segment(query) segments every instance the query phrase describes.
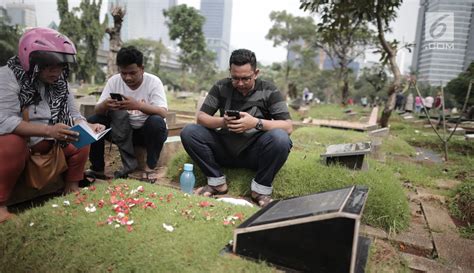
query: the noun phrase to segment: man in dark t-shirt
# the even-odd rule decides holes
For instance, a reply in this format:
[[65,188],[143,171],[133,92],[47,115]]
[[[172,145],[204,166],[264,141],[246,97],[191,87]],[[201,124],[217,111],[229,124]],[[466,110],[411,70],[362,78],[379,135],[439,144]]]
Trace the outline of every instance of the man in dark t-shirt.
[[[251,197],[260,206],[265,206],[271,201],[272,183],[275,176],[286,161],[292,145],[289,135],[292,131],[292,123],[285,100],[276,87],[272,84],[257,78],[259,73],[255,55],[252,51],[245,49],[240,49],[232,52],[230,59],[230,78],[221,80],[214,85],[207,96],[197,116],[197,124],[189,124],[181,131],[181,140],[186,151],[207,177],[207,185],[196,190],[199,195],[210,196],[227,193],[227,183],[225,175],[221,172],[221,167],[247,168],[256,170],[255,178],[251,182]],[[234,110],[236,116],[232,116],[229,110]],[[221,112],[219,116],[213,116],[217,111]]]

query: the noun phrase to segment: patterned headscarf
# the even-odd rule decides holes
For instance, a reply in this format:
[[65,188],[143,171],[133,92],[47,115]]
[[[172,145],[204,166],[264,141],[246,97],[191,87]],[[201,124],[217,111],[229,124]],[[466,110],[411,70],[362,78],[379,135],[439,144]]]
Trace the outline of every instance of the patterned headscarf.
[[[54,83],[45,85],[46,93],[48,93],[48,103],[51,113],[51,124],[62,123],[71,126],[73,125],[73,121],[69,111],[67,102],[69,93],[68,88],[67,78],[69,74],[69,69],[66,67],[63,71],[58,80]],[[17,80],[20,87],[19,100],[21,109],[32,104],[38,105],[41,100],[41,96],[38,90],[38,80],[39,69],[37,64],[31,73],[24,71],[17,56],[14,56],[7,61],[7,65],[13,72]]]

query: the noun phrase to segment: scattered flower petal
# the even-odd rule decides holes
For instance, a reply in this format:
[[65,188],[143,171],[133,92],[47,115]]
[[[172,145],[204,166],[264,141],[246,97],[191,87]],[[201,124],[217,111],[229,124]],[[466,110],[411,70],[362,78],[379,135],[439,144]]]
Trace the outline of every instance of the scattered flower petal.
[[31,227],[36,223],[32,222],[28,225]]
[[164,223],[163,224],[163,228],[165,228],[165,230],[169,232],[173,232],[174,231],[174,227],[172,225],[168,225]]
[[207,201],[201,201],[200,203],[199,201],[199,206],[201,207],[205,207],[214,206],[211,202]]
[[85,207],[86,212],[91,213],[95,212],[96,211],[96,207],[92,204],[89,204],[89,205]]
[[52,204],[53,209],[54,208],[57,208],[59,206],[56,204]]
[[70,206],[70,201],[66,200],[64,202],[63,200],[63,205],[66,206]]

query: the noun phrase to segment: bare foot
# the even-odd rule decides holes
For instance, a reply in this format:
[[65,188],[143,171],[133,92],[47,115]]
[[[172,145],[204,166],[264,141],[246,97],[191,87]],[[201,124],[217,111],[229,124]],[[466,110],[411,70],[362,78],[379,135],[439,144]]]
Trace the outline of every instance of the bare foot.
[[66,184],[64,190],[64,194],[68,194],[74,192],[80,191],[80,189],[78,183],[79,182],[66,182]]
[[5,222],[10,219],[10,218],[14,216],[14,214],[9,213],[6,206],[0,206],[0,224]]

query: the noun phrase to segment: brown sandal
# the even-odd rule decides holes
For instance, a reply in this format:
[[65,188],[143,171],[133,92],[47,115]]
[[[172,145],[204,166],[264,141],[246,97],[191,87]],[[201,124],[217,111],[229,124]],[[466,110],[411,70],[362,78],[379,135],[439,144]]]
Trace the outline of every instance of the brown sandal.
[[[208,197],[212,197],[216,195],[222,195],[227,194],[228,190],[228,187],[226,190],[222,191],[218,191],[215,186],[206,185],[196,190],[196,194],[199,195]],[[210,194],[207,196],[203,194],[208,193]]]
[[255,192],[254,191],[251,195],[251,199],[260,207],[263,208],[265,207],[273,201],[273,200],[270,195],[259,194]]

